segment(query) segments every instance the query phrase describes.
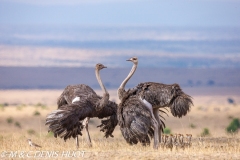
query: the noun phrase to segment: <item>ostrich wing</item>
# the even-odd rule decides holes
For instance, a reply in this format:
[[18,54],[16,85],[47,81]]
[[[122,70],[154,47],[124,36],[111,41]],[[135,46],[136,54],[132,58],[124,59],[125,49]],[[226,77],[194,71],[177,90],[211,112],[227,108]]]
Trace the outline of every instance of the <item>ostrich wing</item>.
[[137,95],[149,102],[154,108],[170,107],[172,115],[176,117],[182,117],[182,116],[187,114],[193,104],[191,97],[183,92],[178,84],[166,85],[166,84],[151,82],[144,82],[146,83],[141,83],[136,86],[137,91]]
[[91,104],[88,100],[87,103],[78,102],[78,104],[73,104],[61,106],[61,107],[47,115],[46,122],[45,126],[46,125],[49,125],[49,131],[51,131],[54,133],[55,137],[59,136],[65,140],[71,137],[75,138],[78,134],[82,135],[81,131],[83,126],[82,125],[80,121],[87,117],[91,117],[93,110],[94,106],[93,108]]
[[92,101],[86,100],[84,102],[80,101],[76,102],[72,104],[62,106],[48,115],[46,121],[46,125],[49,125],[49,131],[51,131],[54,133],[55,137],[59,136],[65,140],[71,137],[75,138],[78,134],[82,135],[81,131],[83,127],[81,121],[87,117],[96,117],[100,118],[109,117],[109,119],[105,120],[103,120],[101,125],[99,126],[104,133],[105,131],[105,137],[107,137],[112,136],[112,132],[113,132],[118,122],[116,116],[117,118],[117,104],[113,102],[109,101],[109,103],[99,111],[96,110],[95,106]]
[[150,139],[149,136],[152,137],[153,133],[153,131],[151,127],[151,114],[147,107],[142,103],[136,95],[132,95],[135,93],[131,91],[129,91],[123,96],[122,101],[119,105],[118,110],[118,119],[121,131],[123,136],[128,143],[133,144],[140,142],[145,145],[150,143]]
[[82,101],[91,97],[97,97],[97,95],[93,89],[87,85],[83,84],[80,84],[76,85],[69,85],[67,86],[59,97],[57,102],[58,106],[58,108],[67,104],[71,104],[73,99],[77,97],[81,97],[81,101]]
[[97,111],[97,117],[100,118],[108,117],[107,119],[101,120],[101,124],[98,126],[96,127],[100,127],[100,131],[105,132],[105,137],[108,138],[109,136],[112,137],[114,136],[112,134],[114,130],[118,123],[117,116],[117,104],[115,102],[109,101],[108,100],[108,104],[105,106],[99,111]]

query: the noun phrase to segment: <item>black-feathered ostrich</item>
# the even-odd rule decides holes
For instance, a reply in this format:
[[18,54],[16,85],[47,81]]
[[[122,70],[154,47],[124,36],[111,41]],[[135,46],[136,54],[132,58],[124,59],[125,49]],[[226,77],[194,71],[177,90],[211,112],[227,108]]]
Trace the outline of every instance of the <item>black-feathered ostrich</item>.
[[164,124],[160,117],[159,113],[159,109],[169,107],[173,116],[177,117],[181,117],[187,114],[193,104],[191,97],[183,92],[178,84],[167,85],[161,83],[149,82],[141,83],[132,89],[125,91],[125,86],[128,81],[132,76],[137,69],[138,61],[138,57],[133,57],[127,61],[133,62],[133,66],[129,74],[119,87],[118,92],[118,96],[121,101],[118,108],[118,119],[121,131],[123,136],[128,143],[133,144],[140,142],[143,144],[149,144],[150,142],[149,136],[150,137],[154,136],[154,148],[157,149],[160,141],[161,141],[161,134]]
[[88,123],[90,118],[95,117],[101,118],[108,117],[108,120],[102,120],[102,124],[97,127],[101,127],[101,131],[105,132],[105,137],[108,138],[109,136],[113,137],[112,133],[114,130],[118,122],[117,119],[117,105],[115,102],[109,101],[109,94],[106,89],[101,80],[99,72],[102,69],[107,67],[101,64],[96,64],[95,71],[97,79],[103,91],[103,97],[98,96],[93,89],[88,86],[84,84],[74,85],[70,85],[66,87],[58,99],[58,109],[54,111],[47,115],[46,121],[46,125],[49,125],[49,131],[53,132],[55,137],[59,137],[65,140],[72,137],[76,139],[76,146],[79,147],[78,139],[78,135],[82,135],[81,131],[84,127],[86,132],[89,146],[91,146],[91,140],[88,129]]

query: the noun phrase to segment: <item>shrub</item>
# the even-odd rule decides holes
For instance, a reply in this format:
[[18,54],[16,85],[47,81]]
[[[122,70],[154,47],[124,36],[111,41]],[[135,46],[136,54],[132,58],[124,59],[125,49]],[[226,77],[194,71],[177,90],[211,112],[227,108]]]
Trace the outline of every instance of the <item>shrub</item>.
[[39,116],[40,114],[40,112],[39,111],[35,111],[33,115],[35,116]]
[[234,118],[226,129],[227,132],[230,133],[235,133],[239,130],[237,129],[240,128],[240,123],[238,118]]
[[202,137],[207,136],[211,135],[210,134],[210,132],[208,128],[204,128],[201,134]]
[[19,128],[21,128],[21,126],[19,122],[15,122],[15,126]]
[[189,127],[194,129],[195,127],[196,129],[196,125],[192,124],[190,124]]
[[163,131],[165,135],[166,134],[171,134],[171,129],[167,127],[165,127]]
[[12,124],[13,123],[13,119],[14,118],[10,117],[8,118],[7,119],[7,123]]
[[31,129],[30,129],[26,131],[29,132],[27,133],[31,135],[36,134],[35,130]]
[[228,119],[233,119],[234,117],[230,115],[229,114]]

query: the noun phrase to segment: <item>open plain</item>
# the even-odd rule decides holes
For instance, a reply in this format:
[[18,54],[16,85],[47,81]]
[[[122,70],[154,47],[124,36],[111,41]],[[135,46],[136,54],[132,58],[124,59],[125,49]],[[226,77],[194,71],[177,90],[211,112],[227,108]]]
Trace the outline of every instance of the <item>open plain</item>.
[[[45,126],[45,118],[48,113],[57,108],[56,101],[62,90],[1,90],[0,93],[0,146],[1,159],[80,159],[143,159],[219,159],[240,159],[240,138],[239,133],[235,134],[230,134],[226,132],[226,128],[234,118],[240,118],[240,99],[239,93],[227,88],[223,90],[217,88],[209,89],[200,88],[194,91],[187,88],[183,91],[190,94],[193,98],[194,105],[188,115],[182,118],[174,118],[169,111],[168,116],[164,115],[166,127],[170,129],[171,133],[192,134],[192,146],[184,149],[176,149],[175,146],[171,152],[170,149],[162,149],[161,147],[157,150],[152,149],[152,145],[144,147],[139,144],[132,146],[127,144],[123,138],[118,127],[113,131],[114,138],[104,138],[103,132],[100,132],[96,125],[100,125],[100,120],[94,118],[90,120],[89,129],[93,143],[93,147],[88,147],[85,140],[85,131],[80,139],[80,147],[76,150],[74,138],[66,141],[59,138],[54,138],[52,134],[47,132],[47,126]],[[42,148],[29,147],[27,140],[29,137],[32,141],[42,146]],[[116,94],[116,90],[110,90],[110,99],[115,100],[118,104],[118,99]],[[97,92],[100,96],[103,92],[98,90]]]

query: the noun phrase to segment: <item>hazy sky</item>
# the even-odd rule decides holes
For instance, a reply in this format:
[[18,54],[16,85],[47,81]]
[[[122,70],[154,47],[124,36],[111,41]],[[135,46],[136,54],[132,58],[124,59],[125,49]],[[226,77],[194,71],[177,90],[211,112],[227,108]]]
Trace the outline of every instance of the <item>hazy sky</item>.
[[100,1],[88,0],[37,0],[0,0],[0,25],[65,25],[104,26],[160,26],[193,27],[214,27],[218,26],[223,27],[240,27],[240,0],[113,0],[104,0]]

